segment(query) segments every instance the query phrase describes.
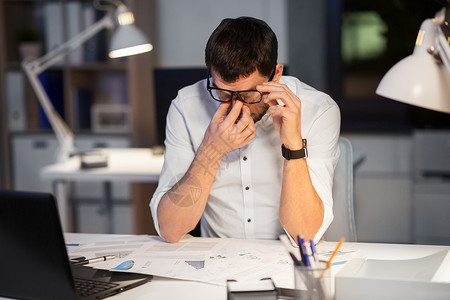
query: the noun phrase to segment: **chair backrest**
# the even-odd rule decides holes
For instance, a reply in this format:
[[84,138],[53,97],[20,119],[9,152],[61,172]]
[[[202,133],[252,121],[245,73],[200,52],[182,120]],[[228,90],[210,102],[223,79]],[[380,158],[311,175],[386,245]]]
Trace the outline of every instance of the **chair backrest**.
[[357,240],[356,235],[356,225],[354,211],[354,201],[353,197],[354,193],[354,179],[353,175],[354,171],[353,152],[351,142],[346,138],[340,136],[338,144],[340,152],[340,156],[335,170],[333,184],[333,188],[332,192],[333,196],[333,208],[334,218],[324,235],[324,239],[330,241],[337,241],[344,236],[346,241],[354,242]]

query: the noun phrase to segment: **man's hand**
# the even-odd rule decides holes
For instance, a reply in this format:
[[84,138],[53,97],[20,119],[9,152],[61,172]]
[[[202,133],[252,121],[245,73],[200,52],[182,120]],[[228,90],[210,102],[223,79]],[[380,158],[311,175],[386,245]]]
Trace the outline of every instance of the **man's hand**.
[[211,121],[207,130],[202,144],[206,146],[209,145],[214,145],[217,150],[222,155],[244,146],[256,136],[256,132],[255,125],[251,116],[249,108],[243,105],[242,101],[236,101],[230,110],[231,102],[225,103],[221,103],[218,108]]
[[[282,143],[288,148],[292,150],[302,149],[301,120],[301,101],[285,84],[281,84],[277,82],[267,82],[257,86],[257,90],[261,92],[266,93],[263,98],[265,103],[271,105],[267,112],[272,115],[275,129],[280,133]],[[284,104],[284,105],[278,103],[277,99],[281,100]]]

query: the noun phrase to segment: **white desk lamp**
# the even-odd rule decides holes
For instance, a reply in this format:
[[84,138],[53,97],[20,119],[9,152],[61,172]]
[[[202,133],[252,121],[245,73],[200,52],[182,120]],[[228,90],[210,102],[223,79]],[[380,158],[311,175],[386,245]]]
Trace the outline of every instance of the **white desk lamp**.
[[450,38],[443,33],[442,27],[449,27],[448,23],[450,14],[450,2],[447,0],[447,7],[445,7],[437,13],[434,19],[428,19],[423,22],[419,31],[413,54],[405,58],[392,67],[385,75],[382,79],[377,88],[376,93],[381,96],[409,104],[446,113],[450,113],[450,48],[449,46]]
[[[109,57],[115,58],[147,52],[152,50],[152,46],[145,36],[134,24],[134,15],[119,0],[102,0],[114,5],[115,9],[114,13],[110,10],[103,18],[75,36],[48,53],[32,61],[23,60],[22,66],[31,83],[32,86],[56,136],[59,144],[59,151],[57,155],[57,162],[64,161],[75,152],[74,139],[74,134],[55,109],[51,102],[38,77],[41,73],[50,67],[62,57],[70,53],[103,29],[113,29],[116,22],[118,26],[112,37],[109,52]],[[100,6],[97,0],[97,8],[101,8],[106,6]]]

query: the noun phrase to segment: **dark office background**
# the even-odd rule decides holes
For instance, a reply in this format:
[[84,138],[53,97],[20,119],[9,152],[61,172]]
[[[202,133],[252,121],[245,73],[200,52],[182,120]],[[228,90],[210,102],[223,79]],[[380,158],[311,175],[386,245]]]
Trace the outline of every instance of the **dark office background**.
[[[288,1],[290,57],[291,73],[306,82],[330,94],[339,104],[342,115],[342,132],[409,132],[418,128],[450,128],[450,115],[420,108],[383,98],[375,94],[376,87],[386,72],[397,62],[413,52],[416,37],[422,21],[427,18],[432,18],[442,7],[441,1],[432,0],[383,0],[377,1],[355,0],[331,0],[319,2],[295,1]],[[324,11],[323,15],[314,15],[309,18],[294,18],[297,12],[305,9],[315,11]],[[314,46],[310,46],[309,39],[315,39]],[[317,44],[323,45],[322,49],[317,49]],[[321,36],[319,32],[326,32],[325,36]]]

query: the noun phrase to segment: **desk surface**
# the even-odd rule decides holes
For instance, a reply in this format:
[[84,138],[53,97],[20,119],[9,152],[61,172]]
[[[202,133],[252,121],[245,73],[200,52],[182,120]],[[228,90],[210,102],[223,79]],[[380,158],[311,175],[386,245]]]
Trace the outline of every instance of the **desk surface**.
[[163,155],[154,155],[150,148],[103,148],[105,149],[98,149],[108,157],[108,166],[103,168],[84,169],[80,169],[80,158],[77,156],[71,158],[64,162],[52,164],[42,169],[41,174],[41,179],[54,181],[57,180],[90,181],[108,181],[112,182],[117,181],[144,182],[157,182],[163,165]]
[[[189,281],[166,278],[156,276],[151,282],[113,297],[115,299],[147,299],[151,296],[152,299],[190,299],[194,300],[205,299],[226,299],[226,287],[194,281]],[[373,259],[411,259],[418,258],[437,253],[443,249],[449,249],[450,247],[446,246],[415,245],[403,244],[388,244],[366,243],[345,243],[346,249],[359,250],[356,256]],[[112,235],[98,234],[79,234],[65,233],[66,243],[86,243],[96,241],[102,241],[110,239]]]

